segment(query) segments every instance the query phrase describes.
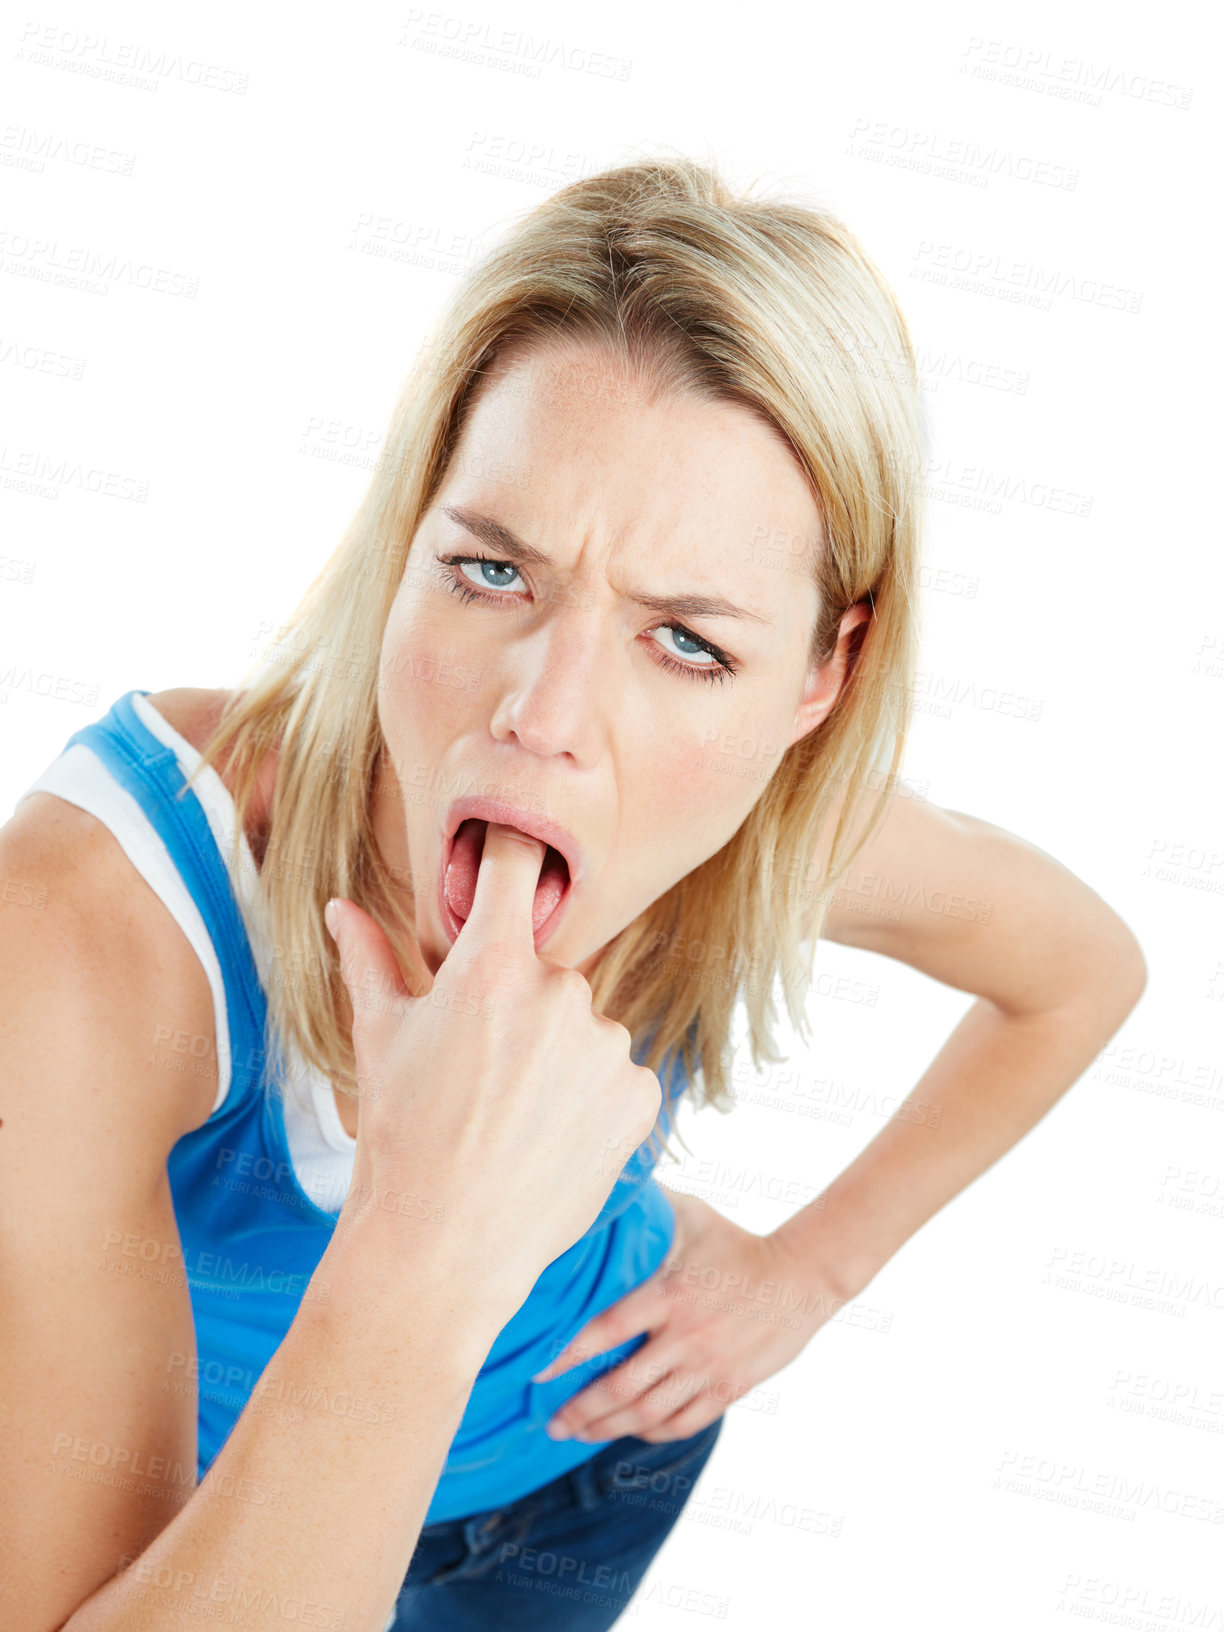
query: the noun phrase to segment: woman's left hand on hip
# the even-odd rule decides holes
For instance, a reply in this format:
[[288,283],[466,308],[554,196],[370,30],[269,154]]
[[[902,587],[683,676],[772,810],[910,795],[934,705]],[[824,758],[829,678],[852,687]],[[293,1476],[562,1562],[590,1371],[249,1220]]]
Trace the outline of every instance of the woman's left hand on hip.
[[650,1278],[587,1323],[534,1381],[544,1381],[645,1331],[648,1339],[629,1357],[576,1394],[547,1423],[550,1436],[600,1442],[632,1434],[651,1442],[695,1435],[766,1378],[787,1365],[845,1300],[814,1273],[799,1275],[799,1266],[773,1238],[745,1231],[698,1197],[668,1190],[677,1218],[670,1254]]

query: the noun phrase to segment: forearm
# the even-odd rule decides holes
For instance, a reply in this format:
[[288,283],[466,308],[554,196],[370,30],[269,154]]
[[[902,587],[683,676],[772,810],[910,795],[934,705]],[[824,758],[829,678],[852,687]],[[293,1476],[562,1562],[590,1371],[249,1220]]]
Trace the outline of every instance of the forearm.
[[777,1229],[772,1238],[793,1265],[796,1277],[848,1299],[857,1296],[890,1257],[934,1214],[1017,1143],[1040,1120],[1091,1063],[1133,1005],[1124,986],[1102,985],[1073,1005],[1047,1013],[1009,1014],[982,997],[968,1010],[894,1117],[821,1195]]
[[[477,1373],[500,1327],[498,1317],[474,1308],[456,1292],[457,1280],[432,1243],[405,1236],[401,1220],[375,1218],[371,1224],[336,1233],[309,1285],[327,1296],[308,1295],[206,1478],[151,1544],[74,1612],[63,1632],[153,1632],[216,1606],[240,1611],[244,1627],[282,1632],[286,1619],[347,1632],[382,1632],[407,1570],[419,1531]],[[327,1407],[340,1392],[375,1403],[377,1422],[364,1422]]]

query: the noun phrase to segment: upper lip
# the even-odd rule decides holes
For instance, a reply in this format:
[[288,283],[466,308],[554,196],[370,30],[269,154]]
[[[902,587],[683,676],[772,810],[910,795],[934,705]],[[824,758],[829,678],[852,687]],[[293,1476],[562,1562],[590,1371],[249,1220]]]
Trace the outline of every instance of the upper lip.
[[452,842],[459,826],[465,820],[476,819],[514,827],[550,846],[560,853],[568,865],[571,886],[577,883],[583,872],[584,854],[581,846],[572,833],[555,821],[499,799],[470,795],[454,801],[448,809],[444,839],[444,863],[448,859]]

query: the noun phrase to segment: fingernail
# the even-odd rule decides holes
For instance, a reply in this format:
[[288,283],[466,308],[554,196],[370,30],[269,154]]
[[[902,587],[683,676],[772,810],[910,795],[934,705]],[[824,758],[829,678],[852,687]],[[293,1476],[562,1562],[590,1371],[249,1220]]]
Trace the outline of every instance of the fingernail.
[[550,1422],[547,1427],[547,1431],[550,1437],[558,1441],[568,1439],[572,1437],[570,1431],[563,1424]]
[[324,910],[324,916],[325,924],[334,941],[336,940],[336,917],[337,913],[336,898],[332,898],[327,903]]

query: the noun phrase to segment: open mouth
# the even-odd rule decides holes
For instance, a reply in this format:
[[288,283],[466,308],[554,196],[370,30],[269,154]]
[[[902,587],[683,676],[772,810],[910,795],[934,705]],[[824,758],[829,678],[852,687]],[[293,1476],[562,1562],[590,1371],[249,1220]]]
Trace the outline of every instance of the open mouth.
[[[488,823],[483,819],[467,818],[459,823],[443,861],[440,884],[440,895],[444,921],[454,940],[470,915],[474,901],[481,858]],[[533,935],[537,943],[554,928],[570,891],[571,878],[567,860],[550,844],[545,852],[536,886],[532,912]]]

